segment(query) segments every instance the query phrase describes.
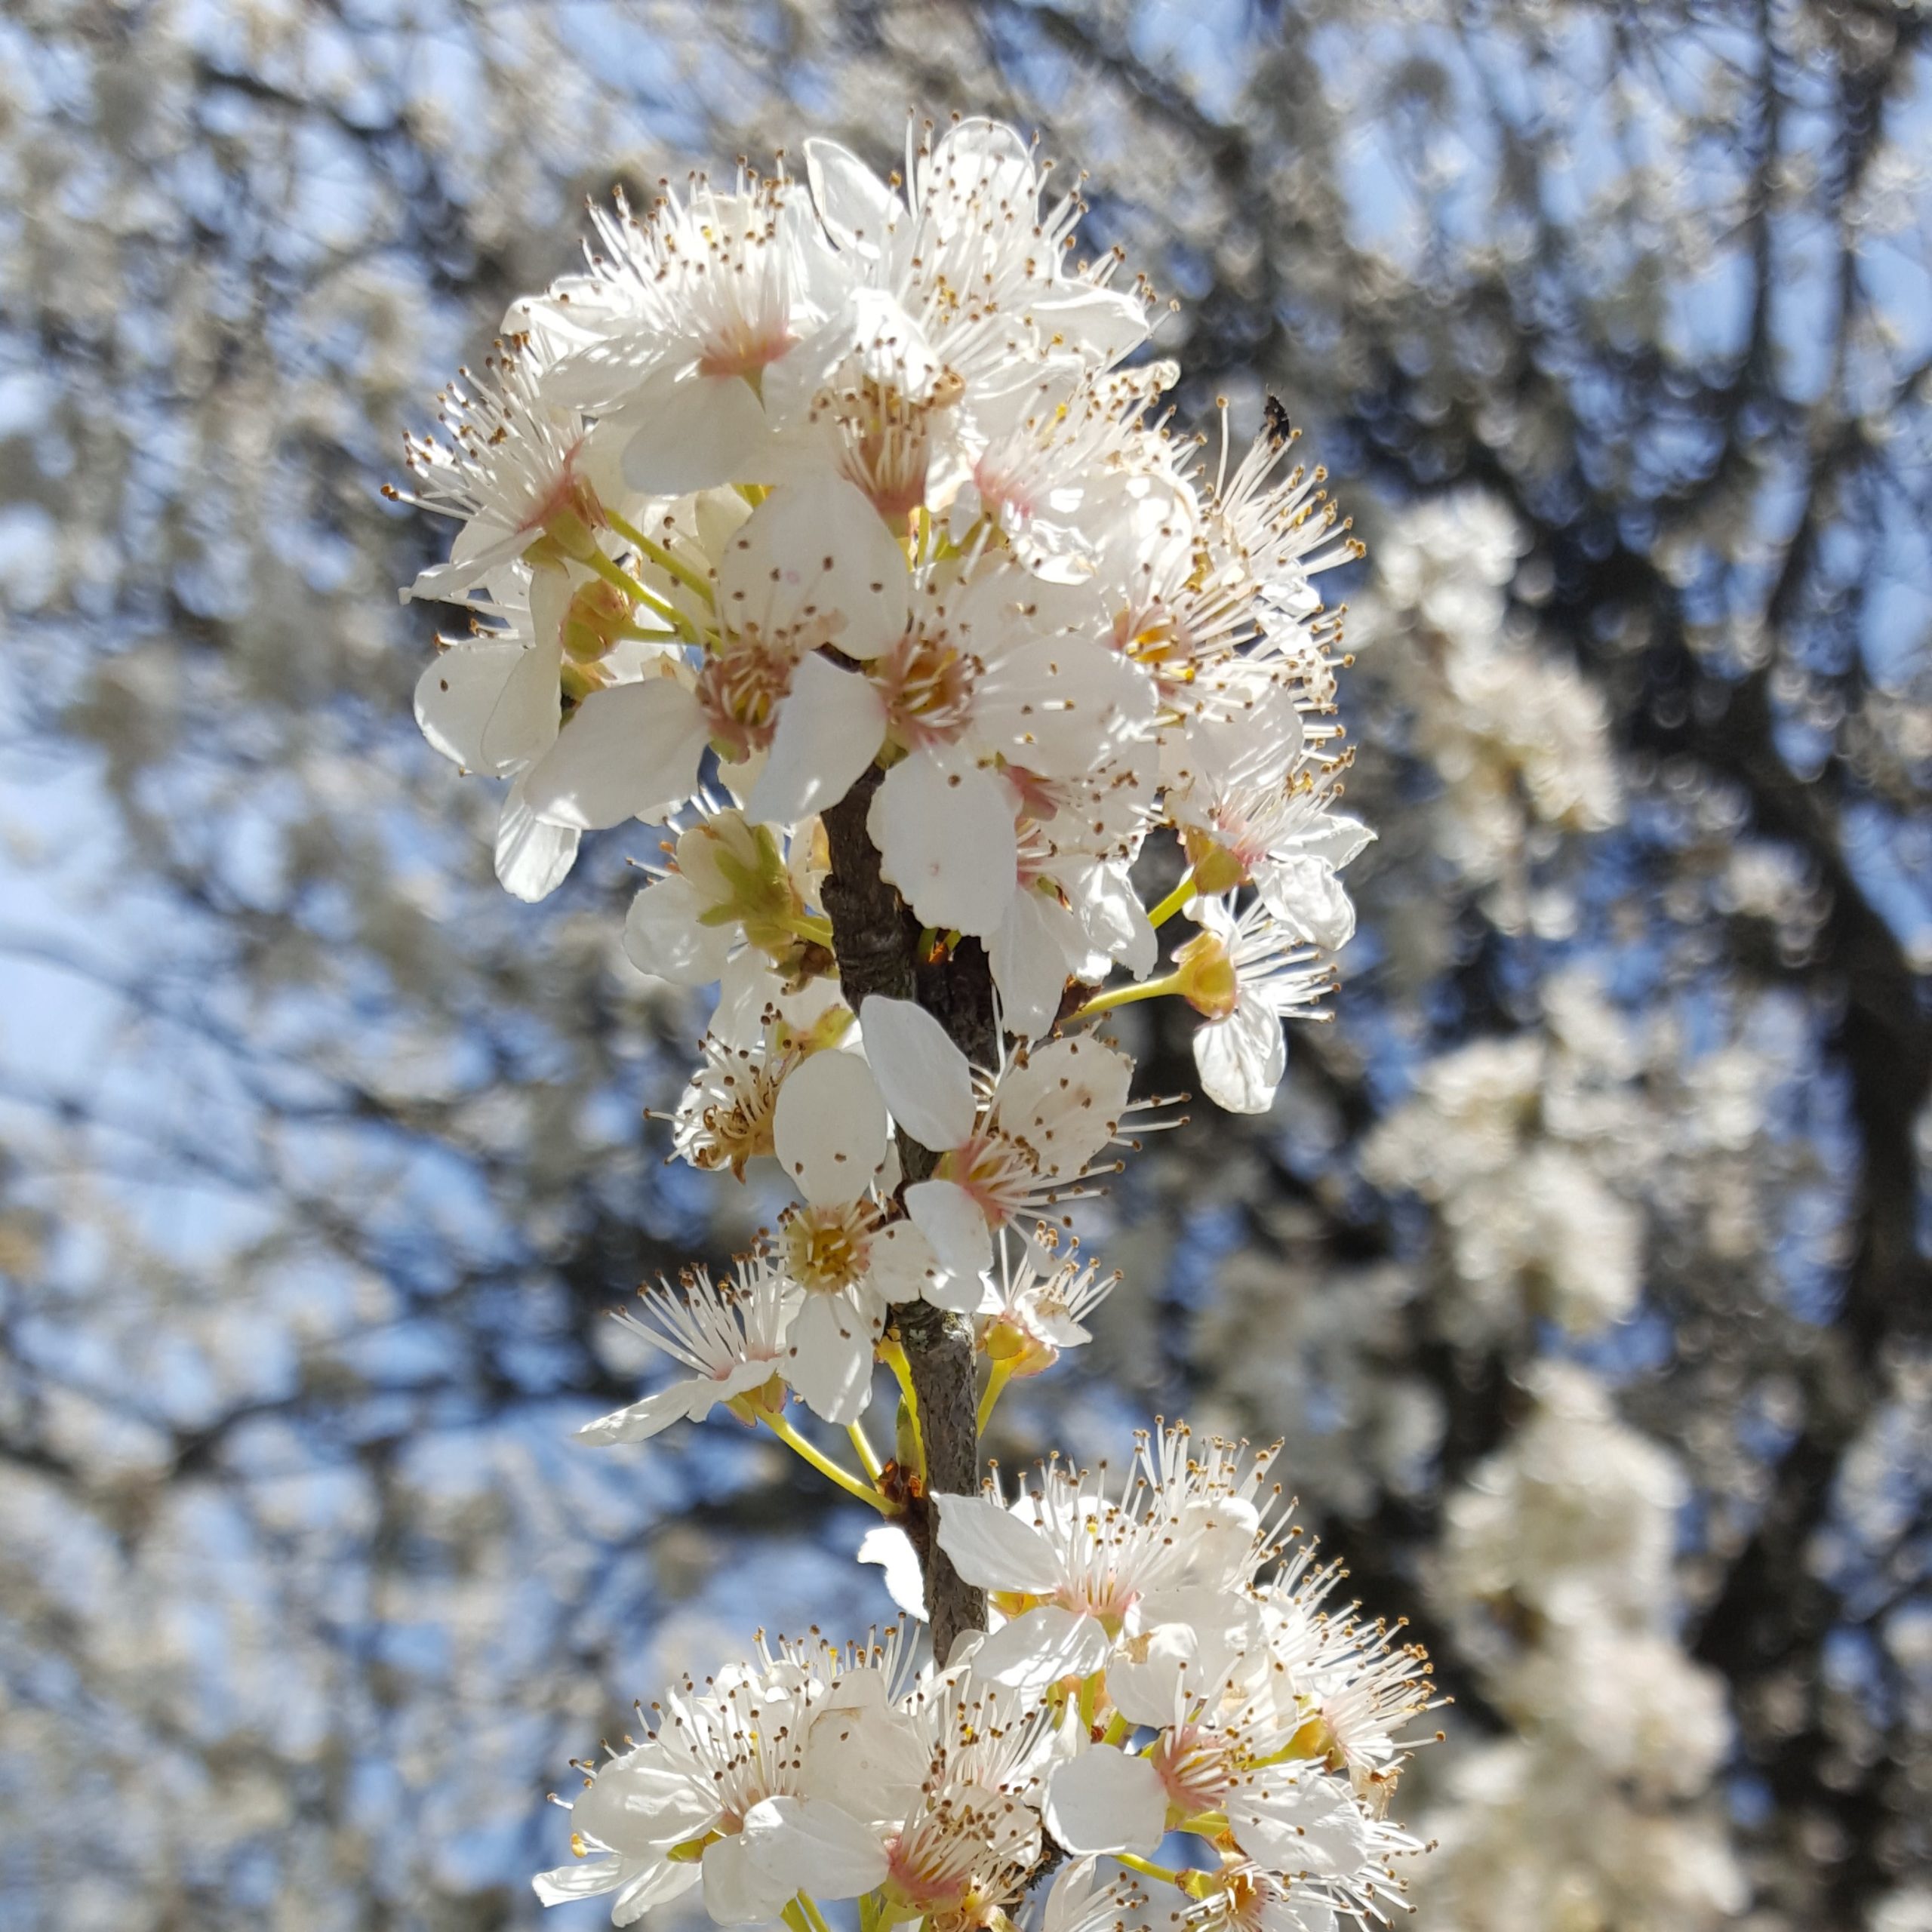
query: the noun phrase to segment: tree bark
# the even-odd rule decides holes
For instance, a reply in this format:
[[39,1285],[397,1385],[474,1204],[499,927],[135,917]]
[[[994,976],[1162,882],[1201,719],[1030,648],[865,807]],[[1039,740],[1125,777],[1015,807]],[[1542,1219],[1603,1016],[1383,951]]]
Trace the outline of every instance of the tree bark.
[[[999,1053],[988,961],[977,940],[964,940],[929,961],[921,959],[921,926],[897,891],[880,875],[879,857],[866,829],[867,813],[884,774],[875,768],[862,776],[841,801],[823,814],[832,865],[822,893],[844,997],[855,1012],[869,994],[914,1000],[934,1015],[970,1060],[983,1066],[995,1063]],[[921,1559],[936,1659],[943,1664],[960,1632],[986,1628],[984,1592],[961,1579],[937,1542],[934,1494],[977,1494],[980,1482],[975,1353],[971,1320],[916,1301],[894,1306],[891,1324],[906,1357],[916,1400],[924,1464],[922,1482],[909,1497],[906,1526]],[[898,1140],[903,1184],[928,1177],[937,1157],[900,1129]]]

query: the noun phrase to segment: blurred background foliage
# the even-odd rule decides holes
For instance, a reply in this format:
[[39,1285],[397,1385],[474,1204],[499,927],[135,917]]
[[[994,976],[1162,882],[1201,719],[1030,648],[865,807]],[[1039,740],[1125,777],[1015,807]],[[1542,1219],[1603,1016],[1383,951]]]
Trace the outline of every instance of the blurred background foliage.
[[[583,197],[825,132],[888,161],[903,112],[992,111],[1088,171],[1089,246],[1118,244],[1174,298],[1160,343],[1186,369],[1182,423],[1248,429],[1278,393],[1370,542],[1346,588],[1354,805],[1378,826],[1334,1024],[1301,1030],[1271,1115],[1195,1115],[1085,1214],[1092,1248],[1126,1275],[1097,1342],[1007,1399],[993,1445],[1010,1466],[1050,1438],[1097,1454],[1155,1409],[1251,1436],[1284,1435],[1309,1527],[1343,1552],[1371,1609],[1410,1615],[1438,1659],[1448,1740],[1423,1755],[1404,1813],[1441,1841],[1415,1876],[1421,1932],[1922,1931],[1932,1924],[1932,12],[1907,0],[14,0],[0,19],[0,1927],[491,1927],[534,1924],[525,1875],[560,1854],[543,1792],[668,1672],[709,1669],[763,1618],[862,1628],[888,1611],[851,1561],[863,1523],[728,1423],[647,1450],[586,1451],[576,1423],[630,1398],[640,1364],[606,1312],[645,1275],[744,1242],[773,1197],[660,1164],[701,1013],[641,979],[616,945],[641,828],[593,840],[571,881],[539,907],[509,900],[490,875],[494,802],[422,744],[408,716],[433,617],[394,595],[442,540],[377,487],[514,295],[566,265]],[[1122,1016],[1153,1088],[1189,1084],[1185,1024]]]

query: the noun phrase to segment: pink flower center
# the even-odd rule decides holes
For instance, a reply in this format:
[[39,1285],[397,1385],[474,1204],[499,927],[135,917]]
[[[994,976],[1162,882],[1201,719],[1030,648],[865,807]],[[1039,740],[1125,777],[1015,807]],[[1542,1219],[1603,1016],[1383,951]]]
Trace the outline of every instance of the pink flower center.
[[953,1181],[968,1193],[992,1228],[1000,1228],[1027,1205],[1037,1180],[1037,1164],[1019,1144],[995,1134],[977,1133],[943,1157],[936,1171],[938,1177]]
[[711,727],[711,736],[737,760],[770,745],[775,734],[778,708],[789,690],[795,663],[790,652],[754,641],[741,645],[709,659],[698,677],[695,693]]
[[1232,1783],[1225,1744],[1193,1724],[1175,1726],[1158,1740],[1149,1757],[1173,1804],[1186,1816],[1218,1810]]
[[795,340],[782,321],[754,321],[740,317],[713,335],[707,342],[697,365],[700,374],[712,377],[736,377],[751,378],[786,353]]
[[568,519],[595,530],[603,526],[605,520],[602,507],[593,489],[575,475],[574,466],[582,438],[570,449],[550,489],[534,504],[517,526],[519,534],[548,529],[552,522]]
[[954,741],[964,732],[971,718],[973,688],[980,667],[977,660],[955,648],[943,635],[933,637],[912,632],[904,637],[869,666],[871,676],[886,706],[889,731],[894,740],[909,752]]

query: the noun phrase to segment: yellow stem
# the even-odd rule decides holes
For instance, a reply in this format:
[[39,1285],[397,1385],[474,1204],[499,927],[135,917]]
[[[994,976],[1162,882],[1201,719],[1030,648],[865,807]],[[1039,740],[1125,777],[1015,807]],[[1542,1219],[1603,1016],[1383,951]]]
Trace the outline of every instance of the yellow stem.
[[919,1460],[919,1473],[924,1475],[924,1455],[916,1393],[903,1348],[895,1340],[882,1339],[878,1346],[878,1355],[892,1371],[900,1387],[906,1411],[911,1420]]
[[818,1471],[841,1488],[884,1514],[887,1506],[875,1490],[826,1456],[781,1416],[766,1413],[763,1417],[776,1435]]
[[883,1468],[871,1445],[861,1423],[856,1422],[848,1426],[848,1434],[867,1477],[875,1486]]
[[1012,1375],[1012,1364],[1008,1361],[996,1361],[992,1364],[986,1386],[980,1398],[977,1417],[977,1426],[981,1434],[985,1432],[1001,1392]]
[[893,1337],[887,1337],[878,1345],[878,1354],[894,1374],[907,1405],[917,1415],[917,1398],[911,1377],[909,1367],[903,1346]]
[[1143,1875],[1161,1880],[1179,1886],[1183,1883],[1181,1874],[1177,1870],[1160,1866],[1137,1855],[1118,1851],[1112,1855],[1118,1863]]
[[1191,866],[1184,873],[1175,887],[1148,915],[1150,924],[1158,929],[1177,912],[1195,894],[1194,872]]
[[819,1906],[810,1894],[801,1890],[796,1897],[814,1932],[830,1932],[830,1929]]
[[1181,991],[1181,975],[1177,972],[1137,984],[1128,983],[1096,995],[1069,1016],[1066,1025],[1135,1001],[1177,994]]
[[649,559],[704,599],[708,605],[715,604],[715,589],[708,579],[664,546],[647,537],[621,517],[607,509],[605,514],[611,527]]

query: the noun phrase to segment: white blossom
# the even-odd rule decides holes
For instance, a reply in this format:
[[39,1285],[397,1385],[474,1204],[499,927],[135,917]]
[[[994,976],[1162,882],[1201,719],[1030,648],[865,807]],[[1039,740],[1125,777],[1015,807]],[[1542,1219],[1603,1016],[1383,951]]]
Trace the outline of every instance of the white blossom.
[[655,1289],[639,1291],[645,1317],[620,1310],[617,1318],[632,1333],[688,1373],[641,1401],[586,1424],[577,1432],[581,1439],[601,1444],[647,1438],[678,1421],[700,1422],[720,1403],[737,1407],[743,1398],[782,1380],[786,1355],[786,1337],[803,1296],[795,1284],[754,1257],[739,1263],[728,1285],[716,1287],[705,1270],[693,1269],[681,1282],[681,1294],[662,1282]]
[[1217,1103],[1233,1113],[1257,1113],[1266,1111],[1287,1069],[1284,1019],[1312,1013],[1333,984],[1329,972],[1292,930],[1282,925],[1264,898],[1236,915],[1225,900],[1196,900],[1201,931],[1177,956],[1182,992],[1205,1020],[1193,1036],[1193,1053],[1204,1090]]
[[804,1304],[792,1330],[789,1379],[816,1414],[838,1423],[856,1422],[868,1399],[874,1347],[891,1303],[920,1300],[962,1311],[977,1305],[980,1291],[976,1275],[956,1278],[943,1269],[922,1229],[906,1218],[891,1218],[875,1189],[889,1158],[886,1112],[869,1068],[856,1054],[832,1051],[811,1055],[786,1076],[774,1110],[774,1147],[780,1163],[805,1198],[783,1217],[777,1246],[787,1272],[804,1291]]
[[1094,1171],[1093,1163],[1116,1140],[1128,1100],[1131,1065],[1119,1052],[1092,1039],[1057,1039],[1013,1062],[992,1084],[982,1104],[967,1059],[931,1016],[912,1002],[872,996],[863,1003],[860,1023],[881,1091],[900,1126],[939,1157],[932,1176],[905,1189],[906,1208],[944,1264],[959,1275],[977,1278],[991,1263],[994,1232],[1069,1192]]

